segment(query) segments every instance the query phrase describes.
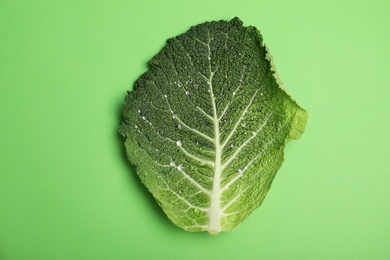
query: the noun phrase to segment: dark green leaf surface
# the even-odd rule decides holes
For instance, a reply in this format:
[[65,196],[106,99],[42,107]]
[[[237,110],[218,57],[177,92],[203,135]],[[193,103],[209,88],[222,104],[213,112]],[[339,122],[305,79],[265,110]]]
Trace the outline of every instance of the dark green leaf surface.
[[185,33],[169,40],[161,52],[148,62],[149,70],[136,81],[133,91],[129,92],[123,110],[120,132],[126,139],[125,144],[128,158],[137,168],[137,173],[142,181],[153,195],[173,223],[188,231],[207,231],[211,234],[233,230],[262,203],[283,160],[283,150],[286,143],[293,139],[298,139],[303,132],[306,124],[307,114],[285,91],[277,75],[267,48],[263,44],[262,36],[255,27],[244,27],[238,17],[230,21],[207,22],[193,27]]

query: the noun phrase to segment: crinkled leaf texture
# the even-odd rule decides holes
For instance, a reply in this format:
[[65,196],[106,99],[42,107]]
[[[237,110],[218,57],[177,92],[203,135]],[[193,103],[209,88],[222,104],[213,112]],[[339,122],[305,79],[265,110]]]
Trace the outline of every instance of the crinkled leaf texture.
[[144,184],[153,195],[171,221],[187,231],[208,231],[212,236],[224,231],[232,231],[262,203],[283,160],[283,150],[287,142],[293,139],[298,139],[303,132],[306,124],[307,114],[284,90],[277,76],[267,48],[263,45],[261,33],[254,26],[245,27],[237,17],[229,21],[218,21],[208,22],[192,27],[185,33],[168,40],[166,46],[148,62],[149,70],[136,81],[133,91],[128,93],[123,110],[120,132],[125,138],[125,145],[128,157],[131,163],[136,166],[137,173]]

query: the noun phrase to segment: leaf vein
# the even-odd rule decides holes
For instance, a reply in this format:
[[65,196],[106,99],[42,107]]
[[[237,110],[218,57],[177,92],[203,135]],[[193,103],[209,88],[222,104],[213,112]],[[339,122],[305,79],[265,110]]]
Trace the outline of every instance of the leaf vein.
[[203,164],[207,164],[211,166],[214,166],[214,163],[208,160],[203,159],[196,156],[190,153],[185,149],[183,148],[185,147],[179,146],[180,150],[187,156],[190,158],[195,160]]
[[168,108],[170,112],[175,118],[177,120],[186,128],[191,131],[201,136],[207,140],[213,143],[214,141],[214,139],[207,135],[201,132],[200,131],[189,126],[180,119],[175,113],[172,108],[167,95],[164,95],[161,91],[156,85],[154,81],[152,81],[152,82],[155,87],[160,93],[166,101]]
[[264,127],[268,121],[270,117],[273,113],[273,111],[267,115],[267,116],[265,120],[259,128],[259,129],[255,131],[255,134],[254,134],[249,138],[239,147],[237,149],[229,159],[222,165],[222,169],[225,169],[233,160],[237,158],[237,156],[241,151],[250,141],[256,137],[259,132],[261,132]]

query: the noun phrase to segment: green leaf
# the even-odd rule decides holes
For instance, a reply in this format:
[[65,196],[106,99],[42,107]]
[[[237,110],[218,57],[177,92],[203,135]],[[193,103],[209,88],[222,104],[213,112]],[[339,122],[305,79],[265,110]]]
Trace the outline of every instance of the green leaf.
[[125,144],[127,155],[131,163],[135,165],[140,179],[152,194],[172,222],[188,231],[207,231],[214,236],[222,231],[232,231],[262,203],[270,187],[276,173],[284,160],[283,151],[285,144],[292,139],[298,139],[303,132],[306,124],[307,114],[286,92],[277,76],[270,54],[264,45],[260,32],[253,26],[245,27],[237,17],[229,21],[207,22],[193,27],[185,33],[168,40],[166,46],[148,62],[149,70],[136,81],[133,91],[128,93],[122,113],[120,132],[126,139]]

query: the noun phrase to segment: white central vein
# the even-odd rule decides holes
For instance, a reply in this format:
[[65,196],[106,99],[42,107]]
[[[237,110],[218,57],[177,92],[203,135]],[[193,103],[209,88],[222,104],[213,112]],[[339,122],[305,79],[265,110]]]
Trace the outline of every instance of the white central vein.
[[210,234],[214,235],[218,234],[221,230],[221,218],[223,211],[220,204],[221,194],[221,176],[222,172],[221,163],[221,156],[222,148],[220,144],[220,139],[219,124],[217,108],[214,94],[213,85],[212,83],[214,74],[211,67],[211,52],[210,45],[211,39],[208,31],[208,41],[207,45],[208,51],[209,73],[209,78],[207,78],[207,84],[209,85],[211,102],[212,103],[213,115],[212,115],[214,127],[214,136],[215,156],[213,184],[213,187],[210,198],[209,221],[208,226],[208,230]]

